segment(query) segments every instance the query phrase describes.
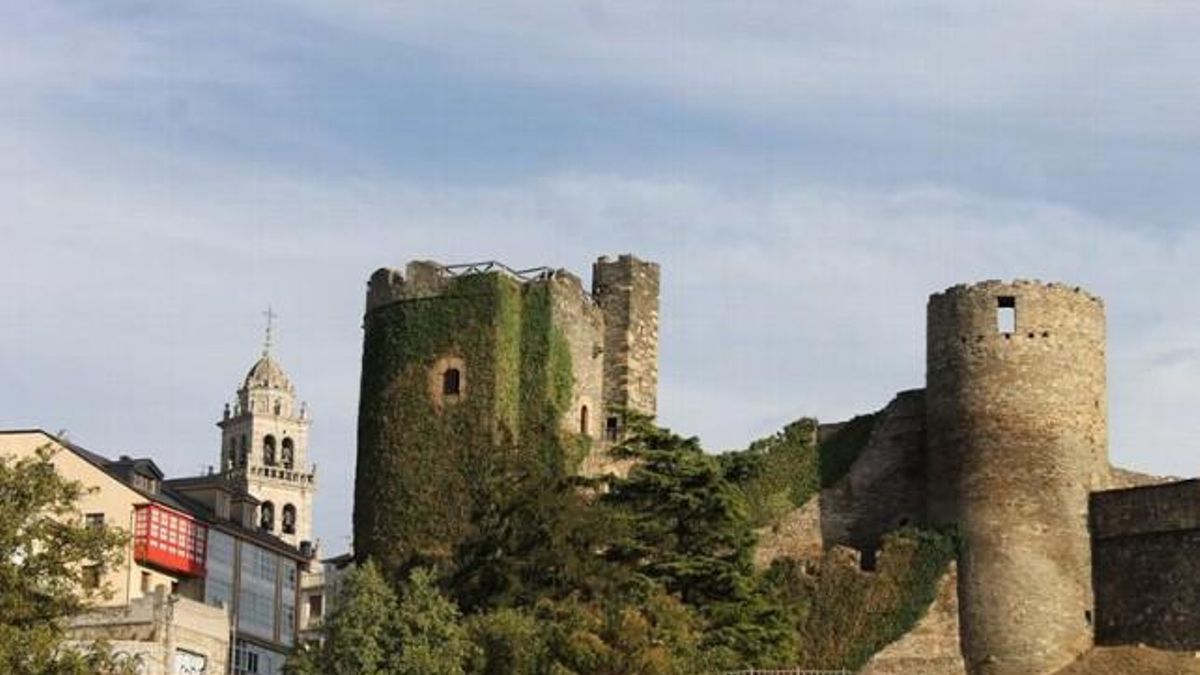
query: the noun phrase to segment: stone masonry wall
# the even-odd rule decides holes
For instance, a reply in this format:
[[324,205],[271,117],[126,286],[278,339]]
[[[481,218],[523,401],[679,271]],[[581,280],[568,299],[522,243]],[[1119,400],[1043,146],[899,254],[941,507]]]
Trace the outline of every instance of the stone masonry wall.
[[820,492],[820,505],[822,538],[825,542],[851,546],[863,551],[865,559],[871,560],[884,534],[907,525],[922,525],[925,521],[926,499],[923,449],[925,414],[923,390],[913,390],[899,393],[878,416],[866,445],[845,477],[833,486]]
[[[1004,283],[992,281],[949,289],[929,299],[926,403],[928,426],[927,461],[931,514],[935,523],[956,524],[965,543],[959,570],[959,595],[964,654],[970,674],[1032,675],[1060,668],[1090,647],[1092,598],[1087,510],[1088,492],[1108,481],[1105,373],[1105,321],[1102,301],[1076,287],[1027,281]],[[1015,328],[1002,332],[997,313],[1008,305],[1015,311]]]
[[621,255],[615,262],[603,256],[593,265],[593,295],[603,311],[605,322],[604,361],[604,405],[606,409],[626,408],[651,415],[656,415],[658,371],[659,266],[655,263],[642,261],[630,255]]
[[957,573],[956,566],[952,563],[938,584],[936,597],[926,613],[906,635],[887,646],[872,658],[858,675],[965,675],[966,671],[959,644],[959,612],[957,594]]
[[[564,412],[560,422],[562,430],[569,434],[582,434],[594,440],[602,438],[603,426],[603,367],[604,317],[600,309],[584,291],[580,279],[564,270],[557,270],[550,282],[553,322],[566,341],[571,359],[573,377],[571,403]],[[586,408],[586,425],[583,419]]]
[[1101,492],[1091,495],[1090,523],[1093,539],[1093,581],[1096,605],[1096,643],[1104,645],[1147,645],[1166,649],[1200,651],[1200,606],[1195,601],[1200,595],[1200,480],[1188,480],[1167,484]]
[[[756,550],[756,564],[765,568],[774,559],[782,557],[805,558],[820,556],[825,549],[837,545],[853,547],[863,552],[865,559],[872,559],[883,535],[905,525],[922,525],[925,521],[924,445],[924,393],[920,390],[900,392],[879,414],[866,445],[845,476],[831,487],[822,490],[802,506],[789,511],[777,522],[759,532],[759,544]],[[838,424],[825,424],[820,427],[824,437],[842,426]]]

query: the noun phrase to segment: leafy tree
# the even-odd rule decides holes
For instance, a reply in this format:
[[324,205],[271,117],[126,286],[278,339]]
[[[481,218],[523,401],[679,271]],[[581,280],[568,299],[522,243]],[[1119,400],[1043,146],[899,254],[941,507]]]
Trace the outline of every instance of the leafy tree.
[[373,562],[367,561],[346,573],[332,608],[322,624],[324,643],[319,646],[297,651],[289,662],[288,670],[299,675],[327,674],[332,675],[382,675],[391,672],[390,662],[396,650],[395,639],[395,628],[398,606],[396,595]]
[[346,574],[333,607],[322,625],[324,643],[297,650],[289,660],[286,671],[294,675],[462,675],[475,655],[457,608],[438,591],[428,570],[419,567],[412,572],[401,600],[373,562],[369,560]]
[[0,457],[0,672],[36,675],[51,673],[65,675],[128,672],[128,664],[118,664],[102,641],[81,652],[68,644],[63,622],[111,594],[111,588],[102,584],[94,587],[84,583],[85,576],[121,562],[127,535],[113,528],[88,526],[82,520],[77,503],[87,491],[81,483],[62,478],[52,461],[54,450],[48,446],[25,458]]
[[467,620],[467,627],[471,639],[479,649],[478,662],[474,665],[473,672],[483,675],[539,674],[548,672],[552,661],[547,640],[547,626],[527,610],[514,608],[502,608],[491,612],[474,616]]
[[418,568],[412,572],[396,614],[396,638],[399,650],[393,671],[398,675],[462,675],[474,656],[474,648],[461,621],[461,615],[456,605],[442,594],[435,585],[433,575],[428,569]]

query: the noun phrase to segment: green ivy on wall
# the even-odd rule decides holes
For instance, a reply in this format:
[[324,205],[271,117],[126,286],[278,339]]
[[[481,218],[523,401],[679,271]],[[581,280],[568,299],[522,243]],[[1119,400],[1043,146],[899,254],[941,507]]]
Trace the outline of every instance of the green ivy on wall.
[[776,562],[768,572],[768,579],[783,602],[796,609],[800,661],[813,668],[858,670],[876,653],[911,630],[926,612],[936,597],[939,582],[956,556],[957,539],[953,534],[907,528],[886,535],[877,570],[865,573],[838,552],[827,553],[814,570],[810,563],[784,559]]
[[793,509],[802,506],[821,489],[832,486],[845,475],[866,446],[876,420],[876,414],[858,416],[844,424],[822,441],[818,442],[818,421],[811,418],[802,418],[786,426],[774,435],[752,442],[746,450],[719,455],[727,477],[740,487],[746,498],[751,523],[756,527],[768,526]]
[[[576,467],[580,443],[562,430],[559,421],[571,402],[572,365],[565,338],[553,322],[550,282],[522,284],[499,273],[452,278],[437,297],[407,299],[377,308],[366,315],[360,405],[354,524],[356,550],[377,559],[384,569],[394,574],[419,561],[445,558],[470,530],[470,514],[484,502],[495,500],[493,475],[505,472],[557,476]],[[464,363],[464,395],[437,407],[430,393],[430,373],[442,357],[460,357]]]

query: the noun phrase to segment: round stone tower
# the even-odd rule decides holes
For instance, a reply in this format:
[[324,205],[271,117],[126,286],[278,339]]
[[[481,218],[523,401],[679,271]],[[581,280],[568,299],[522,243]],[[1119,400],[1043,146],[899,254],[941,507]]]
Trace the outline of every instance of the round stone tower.
[[1092,591],[1087,511],[1089,491],[1101,487],[1107,474],[1105,323],[1103,301],[1076,287],[1032,281],[989,282],[955,286],[929,298],[927,321],[927,395],[929,507],[933,522],[957,525],[964,544],[959,577],[960,620],[963,652],[971,675],[1033,675],[1052,672],[1091,646]]

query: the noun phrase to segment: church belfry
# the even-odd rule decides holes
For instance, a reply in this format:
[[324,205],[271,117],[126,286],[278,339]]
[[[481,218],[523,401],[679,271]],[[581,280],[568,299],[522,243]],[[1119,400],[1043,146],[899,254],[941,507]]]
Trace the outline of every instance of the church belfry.
[[259,528],[296,546],[312,541],[312,509],[315,490],[315,468],[308,463],[307,448],[310,422],[305,404],[296,405],[294,388],[287,374],[271,354],[275,314],[268,308],[266,335],[261,356],[250,369],[237,392],[234,405],[226,404],[221,420],[216,424],[221,430],[220,470],[231,483],[249,493],[260,501],[257,523]]

